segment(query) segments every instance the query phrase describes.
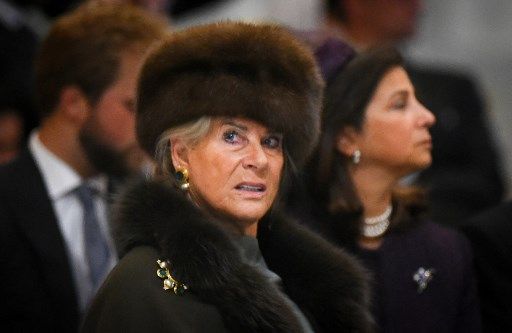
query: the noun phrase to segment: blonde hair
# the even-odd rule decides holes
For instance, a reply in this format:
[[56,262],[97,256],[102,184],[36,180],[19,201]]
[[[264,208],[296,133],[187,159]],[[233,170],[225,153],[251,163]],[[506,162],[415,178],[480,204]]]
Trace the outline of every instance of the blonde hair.
[[164,179],[174,179],[175,170],[172,162],[171,153],[171,143],[174,139],[179,138],[188,146],[193,146],[211,130],[212,117],[204,116],[194,121],[186,123],[186,124],[171,128],[163,132],[160,136],[157,142],[155,152],[155,159],[156,163],[154,175],[156,177]]

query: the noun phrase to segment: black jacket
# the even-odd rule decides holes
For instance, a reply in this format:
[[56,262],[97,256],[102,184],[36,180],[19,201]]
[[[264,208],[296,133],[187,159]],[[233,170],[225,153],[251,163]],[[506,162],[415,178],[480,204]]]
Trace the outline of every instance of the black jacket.
[[[395,197],[390,227],[384,236],[381,246],[375,250],[363,250],[357,243],[360,233],[360,213],[341,212],[330,214],[324,204],[306,192],[295,191],[295,201],[289,203],[289,210],[302,223],[320,234],[335,245],[346,249],[359,258],[373,275],[372,301],[374,317],[378,325],[379,332],[434,332],[438,333],[469,332],[481,332],[481,323],[471,249],[466,237],[451,229],[431,222],[422,217],[423,203],[415,198]],[[433,270],[433,276],[423,291],[418,291],[419,284],[414,277],[421,268]]]
[[78,330],[79,312],[76,292],[65,243],[60,231],[54,211],[42,177],[31,154],[26,149],[18,159],[0,169],[0,309],[0,331],[25,332],[31,331],[50,332],[74,332]]
[[471,219],[466,223],[462,225],[462,229],[470,240],[473,247],[481,304],[484,332],[512,332],[512,324],[510,320],[512,316],[512,305],[510,301],[512,290],[512,201],[507,201]]
[[[0,331],[17,332],[37,331],[42,332],[77,332],[80,321],[80,312],[78,302],[78,296],[73,277],[72,266],[47,189],[39,169],[30,151],[26,148],[16,160],[0,168],[0,327]],[[109,178],[109,193],[119,186],[120,180]]]
[[[299,327],[294,315],[278,294],[277,288],[252,267],[243,263],[228,233],[216,222],[208,219],[180,193],[166,185],[148,182],[130,188],[120,201],[115,225],[121,260],[100,290],[86,318],[83,328],[83,332],[226,332],[298,332]],[[358,263],[348,254],[331,246],[320,238],[290,221],[276,212],[272,212],[259,223],[258,238],[261,251],[270,269],[281,277],[283,290],[300,308],[317,332],[367,332],[372,330],[372,321],[369,313],[366,275]],[[179,281],[188,285],[189,289],[181,297],[163,289],[162,280],[156,276],[157,258],[171,262],[171,274]]]

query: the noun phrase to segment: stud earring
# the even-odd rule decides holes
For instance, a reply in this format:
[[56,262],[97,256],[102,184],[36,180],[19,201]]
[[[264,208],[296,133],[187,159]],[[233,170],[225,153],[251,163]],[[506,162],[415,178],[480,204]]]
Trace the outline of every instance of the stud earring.
[[355,150],[351,157],[352,158],[352,162],[357,165],[358,164],[359,164],[361,157],[361,152],[358,148],[357,150]]
[[175,179],[179,186],[181,190],[185,191],[189,189],[190,184],[189,183],[189,177],[188,170],[185,168],[178,167],[175,173]]

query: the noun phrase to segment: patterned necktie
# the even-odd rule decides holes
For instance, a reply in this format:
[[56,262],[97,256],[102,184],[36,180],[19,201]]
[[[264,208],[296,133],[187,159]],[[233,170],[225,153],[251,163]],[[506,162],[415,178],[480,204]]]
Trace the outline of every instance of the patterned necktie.
[[108,245],[104,235],[102,234],[94,202],[94,190],[86,184],[81,184],[76,190],[77,196],[82,205],[84,213],[83,229],[86,260],[89,267],[91,280],[94,291],[98,286],[104,277],[109,266],[110,253]]

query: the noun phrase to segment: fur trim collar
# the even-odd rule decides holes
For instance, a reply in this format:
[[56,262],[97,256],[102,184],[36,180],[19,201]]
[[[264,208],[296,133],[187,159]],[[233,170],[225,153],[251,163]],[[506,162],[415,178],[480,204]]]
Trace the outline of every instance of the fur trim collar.
[[[179,192],[169,186],[153,182],[143,182],[130,187],[118,202],[114,222],[119,251],[122,257],[132,248],[141,245],[153,245],[172,266],[172,274],[180,281],[187,284],[192,292],[205,302],[216,305],[223,317],[226,326],[230,331],[287,332],[299,332],[300,328],[291,309],[278,295],[279,290],[254,269],[242,261],[238,250],[231,241],[230,236],[218,223],[207,219],[196,207]],[[282,278],[284,291],[301,309],[308,316],[315,330],[345,332],[371,332],[372,323],[368,308],[367,282],[364,271],[352,257],[278,214],[272,214],[259,223],[258,238],[262,253],[270,269]]]

